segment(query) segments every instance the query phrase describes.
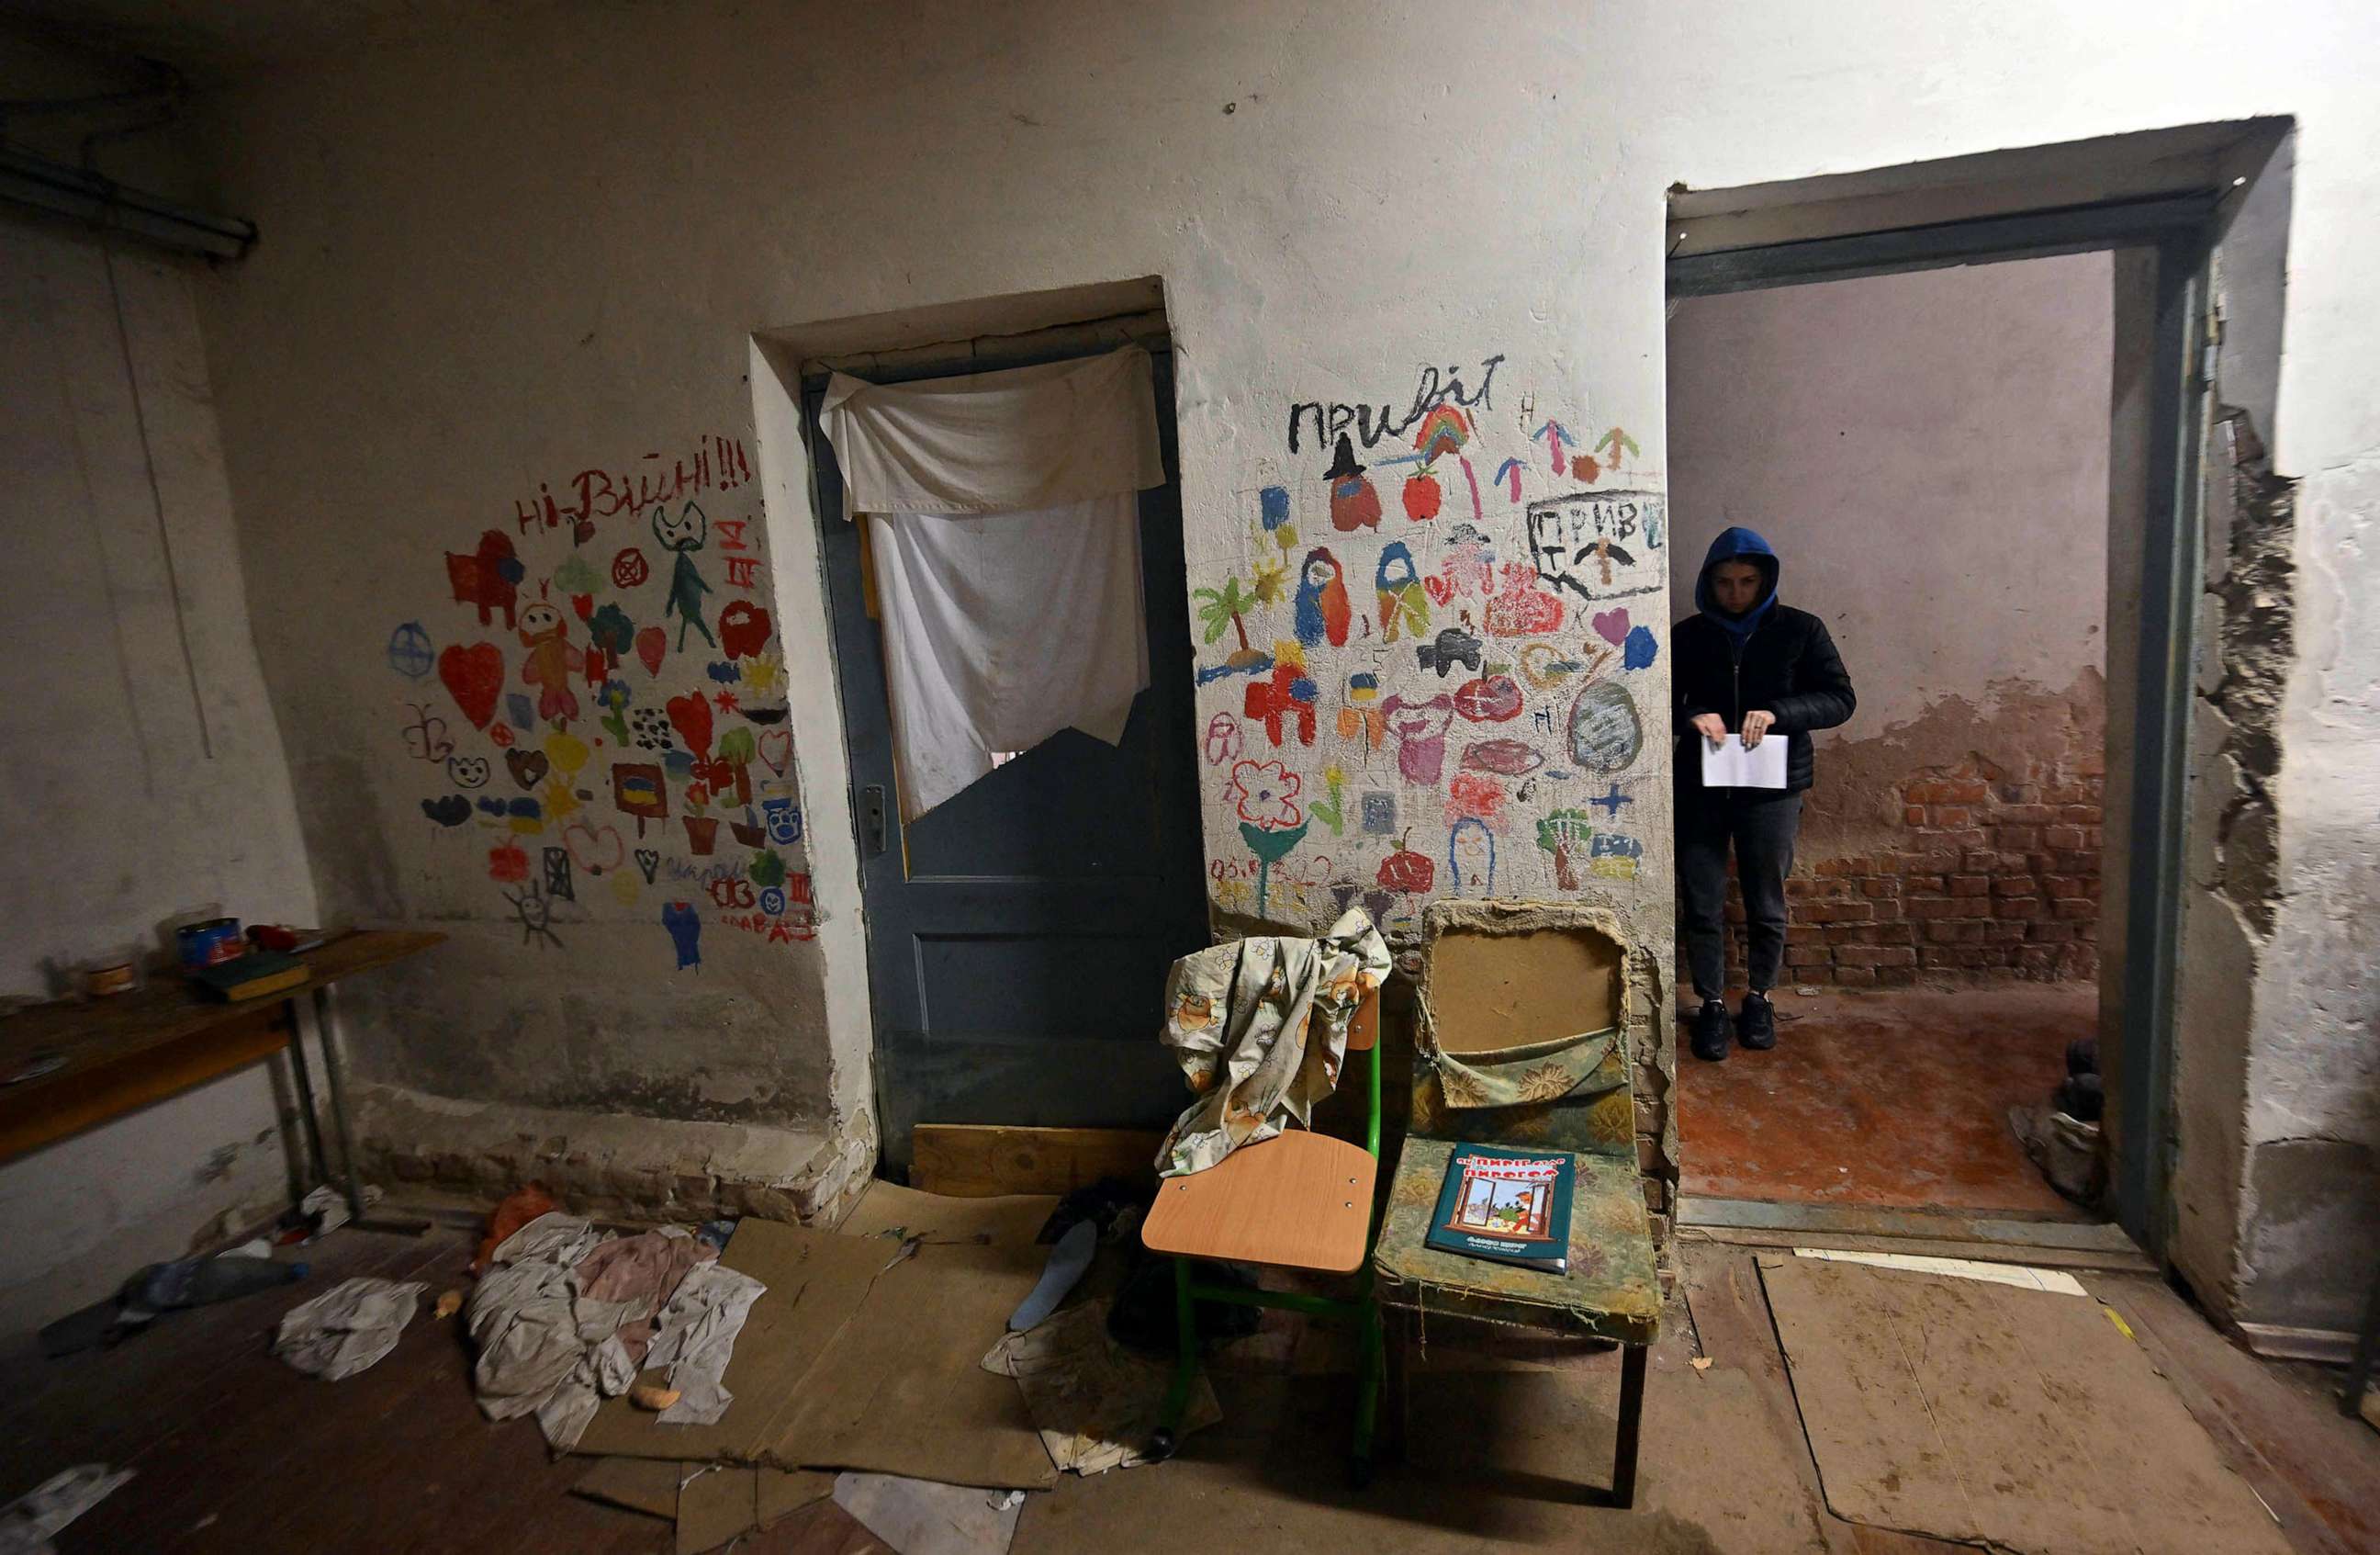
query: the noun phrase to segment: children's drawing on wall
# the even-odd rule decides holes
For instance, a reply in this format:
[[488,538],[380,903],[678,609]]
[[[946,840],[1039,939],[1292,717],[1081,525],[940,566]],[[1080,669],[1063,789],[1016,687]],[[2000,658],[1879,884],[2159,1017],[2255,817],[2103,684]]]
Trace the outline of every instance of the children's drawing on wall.
[[1196,567],[1189,582],[1202,650],[1196,676],[1201,752],[1209,779],[1210,894],[1219,908],[1285,923],[1365,901],[1394,931],[1435,897],[1591,892],[1633,876],[1645,850],[1620,813],[1647,750],[1646,717],[1664,717],[1658,629],[1668,565],[1665,502],[1633,437],[1575,406],[1548,416],[1530,394],[1499,407],[1503,355],[1418,369],[1407,389],[1351,399],[1293,399],[1280,448],[1268,450],[1239,498],[1239,549]]
[[[667,457],[657,452],[538,484],[536,496],[510,498],[508,522],[465,521],[428,562],[415,608],[388,630],[385,662],[412,692],[399,733],[406,754],[429,767],[431,787],[418,799],[431,830],[475,839],[451,856],[457,876],[487,878],[525,944],[560,947],[562,924],[613,916],[649,926],[658,917],[679,970],[698,969],[701,917],[692,901],[657,899],[679,880],[700,880],[722,922],[773,942],[812,939],[815,928],[784,700],[784,663],[762,589],[748,454],[738,439],[703,435]],[[696,638],[711,651],[683,652]]]

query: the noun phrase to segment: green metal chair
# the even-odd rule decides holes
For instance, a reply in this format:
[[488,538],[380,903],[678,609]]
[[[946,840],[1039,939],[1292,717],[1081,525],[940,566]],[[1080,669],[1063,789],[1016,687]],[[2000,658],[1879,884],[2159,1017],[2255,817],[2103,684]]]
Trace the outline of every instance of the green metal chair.
[[[1608,916],[1572,905],[1466,902],[1426,912],[1410,1127],[1390,1185],[1374,1258],[1380,1303],[1396,1312],[1463,1318],[1611,1342],[1623,1347],[1616,1449],[1607,1504],[1632,1505],[1648,1349],[1657,1336],[1662,1302],[1634,1141],[1634,1104],[1623,1027],[1628,998],[1628,954]],[[1507,1145],[1571,1153],[1575,1176],[1566,1274],[1484,1260],[1431,1247],[1426,1242],[1455,1144]],[[1504,987],[1482,986],[1475,975],[1460,989],[1441,987],[1443,934],[1573,936],[1575,962],[1552,978],[1533,967]],[[1496,1039],[1513,1044],[1492,1052],[1463,1043],[1451,1028],[1519,1003],[1512,990],[1549,984],[1566,990],[1593,1028],[1575,1032],[1507,1028]],[[1474,1094],[1490,1071],[1519,1077],[1514,1088],[1524,1099]],[[1566,1074],[1543,1061],[1558,1048],[1575,1056]]]
[[[1149,1456],[1161,1459],[1172,1452],[1198,1368],[1196,1304],[1201,1301],[1274,1307],[1354,1324],[1360,1338],[1360,1368],[1351,1473],[1358,1486],[1367,1482],[1385,1352],[1371,1274],[1381,1118],[1381,1077],[1378,1044],[1379,993],[1366,993],[1350,1022],[1347,1049],[1365,1054],[1366,1127],[1363,1146],[1300,1128],[1239,1148],[1206,1172],[1162,1179],[1141,1232],[1146,1247],[1173,1258],[1179,1358]],[[1346,1299],[1202,1283],[1191,1272],[1196,1259],[1354,1276],[1354,1293]]]

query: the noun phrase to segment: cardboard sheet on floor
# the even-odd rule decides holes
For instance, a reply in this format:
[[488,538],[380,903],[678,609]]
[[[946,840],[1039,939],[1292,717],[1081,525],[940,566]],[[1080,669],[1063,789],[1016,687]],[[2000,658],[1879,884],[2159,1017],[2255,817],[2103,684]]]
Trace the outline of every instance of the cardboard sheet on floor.
[[[1059,1200],[1053,1196],[949,1197],[926,1193],[881,1180],[871,1183],[838,1229],[844,1234],[871,1236],[896,1230],[938,1240],[960,1241],[985,1236],[990,1245],[1021,1248],[1031,1245]],[[1037,1276],[1047,1250],[1035,1259]]]
[[1757,1259],[1828,1504],[1839,1516],[1884,1528],[2040,1555],[2132,1555],[2141,1550],[2222,1550],[2227,1555],[2286,1555],[2289,1546],[2246,1483],[2223,1465],[2212,1442],[2146,1356],[2091,1300],[1934,1275],[1766,1255]]
[[673,1460],[608,1457],[596,1459],[571,1487],[575,1495],[670,1520],[677,1517],[680,1480],[698,1466]]
[[722,1379],[735,1401],[719,1422],[709,1426],[663,1425],[623,1396],[606,1401],[572,1451],[579,1453],[755,1464],[775,1439],[775,1424],[805,1376],[859,1306],[892,1251],[881,1241],[841,1236],[787,1223],[747,1219],[731,1240],[720,1261],[762,1282],[769,1289],[753,1306]]
[[767,1461],[785,1466],[829,1466],[981,1487],[1036,1488],[1054,1484],[1057,1474],[1014,1379],[983,1371],[979,1361],[1037,1276],[1009,1248],[929,1245],[881,1274],[857,1313],[802,1381],[767,1452]]
[[808,1504],[833,1494],[836,1477],[833,1474],[729,1465],[687,1465],[688,1475],[677,1491],[676,1555],[695,1555],[721,1547],[743,1534],[768,1526]]
[[[1025,1240],[991,1245],[936,1242],[965,1219],[956,1212],[930,1224],[916,1204],[903,1204],[895,1221],[929,1235],[913,1257],[894,1261],[900,1245],[891,1238],[826,1233],[773,1221],[747,1220],[722,1259],[770,1287],[753,1307],[723,1379],[736,1400],[715,1426],[665,1426],[621,1398],[606,1401],[575,1449],[579,1453],[894,1473],[959,1484],[1023,1488],[1047,1487],[1056,1476],[1014,1379],[984,1373],[978,1363],[1037,1278],[1046,1251]],[[1012,1231],[1028,1217],[1013,1200],[1005,1214]]]

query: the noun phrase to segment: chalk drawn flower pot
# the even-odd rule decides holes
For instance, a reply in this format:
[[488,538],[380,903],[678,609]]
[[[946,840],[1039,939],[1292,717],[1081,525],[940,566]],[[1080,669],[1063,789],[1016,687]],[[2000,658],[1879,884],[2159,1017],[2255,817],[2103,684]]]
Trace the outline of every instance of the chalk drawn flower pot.
[[687,835],[690,851],[697,856],[710,856],[714,850],[719,822],[716,818],[690,816],[684,816],[683,820]]

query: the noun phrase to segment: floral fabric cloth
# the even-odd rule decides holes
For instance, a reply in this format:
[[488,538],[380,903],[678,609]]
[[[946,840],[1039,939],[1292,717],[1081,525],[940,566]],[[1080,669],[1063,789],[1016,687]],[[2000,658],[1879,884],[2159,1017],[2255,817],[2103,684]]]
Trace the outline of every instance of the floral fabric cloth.
[[1489,1051],[1466,1052],[1458,1058],[1439,1048],[1431,1023],[1425,1022],[1419,1041],[1422,1060],[1433,1069],[1446,1106],[1457,1110],[1508,1107],[1558,1101],[1574,1092],[1595,1074],[1618,1039],[1618,1027]]
[[1240,1145],[1274,1136],[1290,1121],[1307,1125],[1314,1104],[1333,1091],[1343,1062],[1350,1019],[1364,997],[1378,988],[1391,966],[1387,945],[1366,914],[1350,910],[1320,940],[1265,935],[1209,948],[1176,961],[1169,977],[1163,1044],[1172,1050],[1197,1099],[1177,1119],[1156,1160],[1161,1175],[1185,1174],[1211,1168]]

